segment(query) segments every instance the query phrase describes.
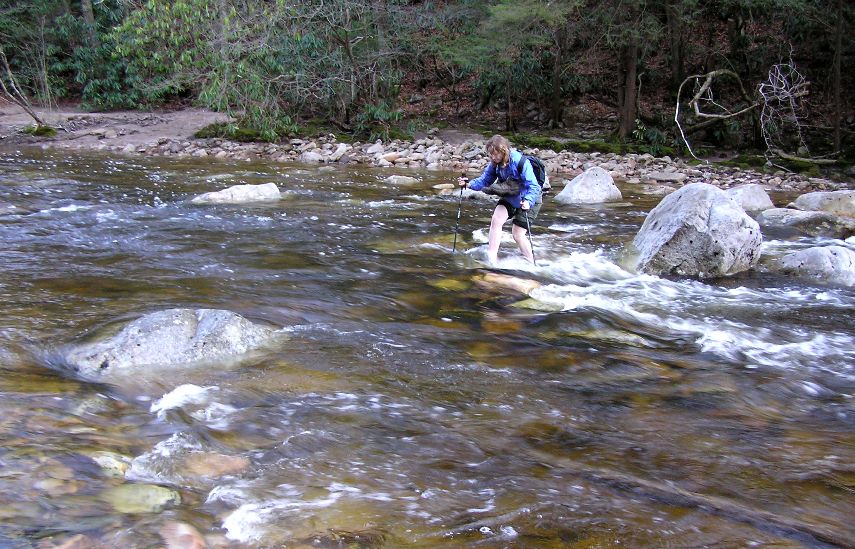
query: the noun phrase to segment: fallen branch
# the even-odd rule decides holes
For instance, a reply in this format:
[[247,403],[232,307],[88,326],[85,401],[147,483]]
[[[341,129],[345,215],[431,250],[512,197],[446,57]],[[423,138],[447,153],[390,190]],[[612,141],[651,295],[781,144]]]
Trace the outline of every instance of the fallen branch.
[[800,157],[788,154],[778,149],[770,149],[769,153],[773,154],[781,159],[798,162],[802,162],[819,165],[832,165],[838,162],[836,159],[810,158]]

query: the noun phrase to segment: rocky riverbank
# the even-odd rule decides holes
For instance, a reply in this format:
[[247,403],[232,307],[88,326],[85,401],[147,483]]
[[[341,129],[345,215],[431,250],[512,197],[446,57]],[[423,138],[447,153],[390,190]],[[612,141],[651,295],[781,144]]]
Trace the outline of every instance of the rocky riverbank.
[[[225,121],[224,115],[193,109],[167,113],[53,113],[54,121],[48,122],[62,129],[55,137],[35,138],[20,135],[20,131],[28,122],[27,118],[10,112],[8,108],[0,111],[0,144],[27,144],[51,148],[105,151],[115,153],[180,158],[209,158],[219,160],[263,160],[287,163],[355,163],[384,168],[442,169],[478,173],[488,161],[483,149],[485,138],[473,132],[433,129],[417,140],[364,143],[346,143],[337,141],[334,135],[292,139],[278,144],[233,142],[223,139],[198,139],[191,137],[197,130],[211,123]],[[837,179],[815,178],[783,171],[767,173],[708,163],[701,164],[647,154],[620,154],[524,149],[528,153],[542,157],[557,186],[595,165],[607,170],[615,180],[644,185],[648,193],[664,195],[689,183],[704,182],[723,188],[729,188],[750,183],[760,184],[769,192],[788,192],[829,191],[855,188],[855,174]]]

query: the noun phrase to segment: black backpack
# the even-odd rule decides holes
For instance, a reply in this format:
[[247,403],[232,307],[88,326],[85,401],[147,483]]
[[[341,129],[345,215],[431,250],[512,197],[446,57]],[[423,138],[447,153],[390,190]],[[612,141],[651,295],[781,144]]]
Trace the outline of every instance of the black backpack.
[[551,192],[551,184],[547,181],[546,174],[546,168],[542,160],[534,156],[522,154],[521,158],[517,165],[517,173],[521,174],[524,166],[523,164],[526,159],[528,159],[530,163],[535,176],[541,187],[542,195]]

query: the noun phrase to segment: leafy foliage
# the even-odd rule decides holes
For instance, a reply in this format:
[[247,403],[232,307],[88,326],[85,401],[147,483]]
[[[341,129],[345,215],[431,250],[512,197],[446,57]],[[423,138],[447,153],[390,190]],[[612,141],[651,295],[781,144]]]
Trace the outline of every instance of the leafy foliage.
[[[828,127],[852,115],[855,75],[835,76],[833,66],[848,66],[855,57],[855,42],[836,38],[850,36],[855,7],[851,2],[811,0],[516,0],[459,0],[448,2],[400,0],[272,0],[264,3],[239,0],[106,0],[92,2],[88,17],[81,3],[64,0],[19,0],[0,5],[0,36],[12,68],[25,93],[48,105],[63,97],[80,97],[89,109],[148,108],[181,100],[231,114],[259,138],[275,140],[295,131],[302,121],[321,118],[360,136],[389,138],[404,125],[405,107],[398,99],[402,89],[442,88],[459,115],[476,106],[505,115],[507,129],[515,128],[532,107],[549,113],[536,119],[560,128],[565,108],[585,98],[621,108],[621,135],[632,134],[629,144],[658,150],[668,138],[670,121],[668,99],[684,76],[722,68],[732,70],[751,87],[763,80],[770,66],[792,57],[812,84],[806,115],[818,120],[815,127]],[[740,127],[718,126],[706,136],[741,143],[759,133],[755,121],[745,119]],[[637,61],[638,94],[624,72]],[[655,112],[632,113],[636,104]],[[850,143],[849,133],[843,132],[843,143]]]

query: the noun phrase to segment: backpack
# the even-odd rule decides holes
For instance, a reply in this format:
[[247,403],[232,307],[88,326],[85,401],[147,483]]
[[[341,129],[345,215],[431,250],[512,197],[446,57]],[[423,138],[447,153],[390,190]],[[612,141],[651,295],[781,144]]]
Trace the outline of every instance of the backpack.
[[[525,160],[528,159],[531,164],[534,175],[541,187],[541,196],[546,193],[550,192],[551,186],[546,175],[546,171],[545,166],[539,158],[522,154],[521,158],[516,165],[516,175],[521,176]],[[520,191],[520,178],[514,178],[512,174],[508,179],[503,179],[499,176],[498,181],[484,188],[483,192],[503,197],[508,196],[516,196]]]
[[523,164],[526,159],[528,159],[530,163],[536,179],[540,185],[542,194],[550,193],[551,189],[551,186],[546,175],[546,168],[542,160],[534,156],[522,154],[521,158],[517,165],[517,173],[521,174],[523,168]]

